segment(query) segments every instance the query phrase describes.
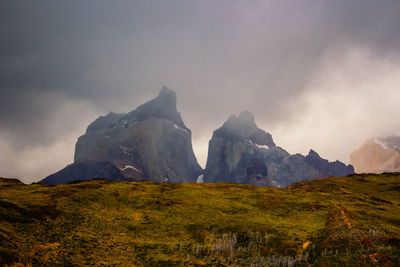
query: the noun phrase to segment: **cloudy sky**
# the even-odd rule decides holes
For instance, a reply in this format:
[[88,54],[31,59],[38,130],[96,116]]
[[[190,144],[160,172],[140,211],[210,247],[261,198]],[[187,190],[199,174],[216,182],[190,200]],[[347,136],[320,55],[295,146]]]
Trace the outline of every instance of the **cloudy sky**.
[[328,159],[349,162],[349,153],[369,137],[398,133],[400,126],[400,0],[296,0],[290,1],[192,0],[135,1],[131,0],[62,1],[58,0],[0,0],[0,176],[20,178],[24,182],[37,181],[72,162],[75,142],[92,120],[111,111],[127,112],[157,95],[161,87],[165,85],[177,92],[179,109],[187,126],[192,129],[194,149],[200,163],[204,165],[211,133],[231,115],[246,109],[254,113],[259,126],[272,134],[276,143],[292,153],[307,153],[311,147]]

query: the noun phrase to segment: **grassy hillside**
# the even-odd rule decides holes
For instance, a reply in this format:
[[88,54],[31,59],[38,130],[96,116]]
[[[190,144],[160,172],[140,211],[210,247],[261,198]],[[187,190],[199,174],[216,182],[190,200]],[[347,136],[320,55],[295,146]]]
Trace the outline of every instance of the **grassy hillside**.
[[369,175],[340,178],[329,178],[299,183],[284,189],[233,184],[186,184],[139,182],[113,182],[98,180],[55,186],[47,186],[38,184],[24,185],[16,180],[0,179],[0,261],[3,265],[78,266],[87,264],[100,265],[173,266],[177,265],[194,266],[233,266],[304,265],[313,264],[317,266],[337,264],[348,265],[381,265],[391,266],[400,265],[400,175]]

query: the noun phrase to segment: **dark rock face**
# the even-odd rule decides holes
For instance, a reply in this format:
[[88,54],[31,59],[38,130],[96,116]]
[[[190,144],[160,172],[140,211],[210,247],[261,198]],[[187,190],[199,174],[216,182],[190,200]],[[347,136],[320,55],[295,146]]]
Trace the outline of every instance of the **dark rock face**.
[[245,184],[250,184],[258,186],[272,186],[273,182],[269,179],[268,174],[268,168],[266,164],[262,159],[256,158],[252,158],[247,162],[246,175],[246,176],[238,182]]
[[266,163],[262,160],[257,158],[253,158],[248,161],[246,171],[247,176],[250,176],[254,174],[259,174],[264,177],[264,176],[268,176],[268,169]]
[[117,167],[107,161],[92,161],[87,161],[82,162],[78,163],[74,163],[55,173],[47,177],[41,181],[42,183],[53,184],[62,184],[70,182],[85,180],[89,180],[95,178],[103,178],[111,180],[130,180],[125,177]]
[[114,123],[124,116],[126,114],[121,114],[110,112],[110,113],[104,116],[101,116],[89,125],[86,131],[86,133],[95,132],[99,130],[107,128]]
[[291,155],[283,149],[275,145],[270,134],[258,128],[254,121],[254,117],[250,112],[244,111],[238,116],[232,116],[218,129],[214,131],[213,136],[209,143],[209,149],[204,178],[205,182],[234,182],[251,184],[261,186],[267,185],[278,186],[288,186],[295,182],[330,176],[344,176],[354,172],[352,166],[347,166],[340,162],[335,162],[331,163],[319,157],[317,153],[311,150],[308,156],[305,157],[299,154]]
[[202,170],[194,155],[191,142],[191,132],[185,125],[176,108],[176,93],[164,86],[158,97],[140,106],[136,109],[126,114],[110,113],[106,116],[102,116],[89,125],[85,134],[77,140],[74,161],[77,163],[89,160],[104,161],[110,162],[118,168],[126,179],[140,180],[144,179],[159,182],[169,181],[174,182],[194,182]]
[[198,179],[207,182],[233,182],[251,184],[259,186],[287,186],[295,182],[329,176],[344,176],[354,172],[353,168],[337,161],[332,163],[322,158],[313,150],[305,157],[299,154],[291,155],[281,147],[276,146],[270,134],[257,127],[254,117],[250,112],[244,111],[238,116],[232,116],[218,129],[214,131],[213,136],[209,143],[209,149],[206,170],[202,170],[197,161],[193,152],[191,140],[191,132],[184,123],[176,107],[176,93],[164,86],[157,97],[126,114],[110,113],[97,119],[88,126],[86,133],[79,138],[76,144],[74,163],[62,170],[46,178],[41,182],[52,183],[62,183],[79,180],[85,180],[93,178],[102,178],[124,180],[148,180],[158,182],[194,182]]
[[207,162],[204,176],[206,182],[232,182],[256,184],[277,185],[271,178],[276,173],[281,161],[290,154],[281,148],[276,146],[270,134],[258,128],[254,121],[254,117],[249,111],[244,111],[238,116],[232,116],[218,129],[214,131],[213,136],[209,143],[209,149]]
[[312,166],[322,174],[325,176],[335,176],[340,177],[345,176],[349,174],[354,173],[354,169],[353,166],[349,165],[346,166],[345,164],[339,161],[331,162],[327,160],[320,157],[314,150],[310,150],[309,154],[305,157],[305,162],[311,165]]
[[274,143],[271,135],[262,130],[257,127],[253,114],[247,111],[244,111],[237,117],[233,115],[227,120],[221,128],[217,129],[214,133],[215,136],[221,136],[228,139],[232,141],[243,139],[250,141],[256,144],[271,147],[275,147],[275,143]]

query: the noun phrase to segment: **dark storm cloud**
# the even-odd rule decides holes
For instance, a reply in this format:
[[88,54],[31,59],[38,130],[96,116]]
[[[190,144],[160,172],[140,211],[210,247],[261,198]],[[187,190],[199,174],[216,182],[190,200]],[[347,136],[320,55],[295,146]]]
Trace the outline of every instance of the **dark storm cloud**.
[[[286,119],[292,113],[283,108],[287,102],[302,96],[312,76],[319,70],[321,58],[335,45],[363,47],[387,61],[397,62],[400,50],[400,1],[347,0],[329,1],[138,1],[84,1],[80,0],[60,1],[49,0],[27,1],[2,0],[0,4],[0,137],[11,154],[32,147],[40,147],[52,154],[61,140],[74,140],[95,117],[109,111],[128,111],[156,95],[163,84],[177,91],[180,110],[187,125],[193,130],[194,143],[206,145],[212,130],[217,127],[231,114],[246,109],[253,111],[259,122],[267,127]],[[28,173],[19,173],[6,170],[6,174],[29,177]],[[71,157],[60,158],[58,165],[66,164]],[[49,172],[44,166],[36,175],[42,175]],[[339,49],[338,54],[346,53]]]

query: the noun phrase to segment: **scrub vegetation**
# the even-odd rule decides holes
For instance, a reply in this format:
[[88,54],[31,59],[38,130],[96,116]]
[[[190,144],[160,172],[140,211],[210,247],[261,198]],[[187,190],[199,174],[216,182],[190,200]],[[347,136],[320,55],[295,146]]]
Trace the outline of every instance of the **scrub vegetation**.
[[230,183],[162,183],[95,180],[53,186],[42,184],[25,185],[17,180],[0,178],[0,263],[4,266],[80,266],[84,265],[107,266],[301,266],[351,265],[400,266],[400,174],[367,175],[338,178],[327,178],[298,183],[286,188],[262,187]]

